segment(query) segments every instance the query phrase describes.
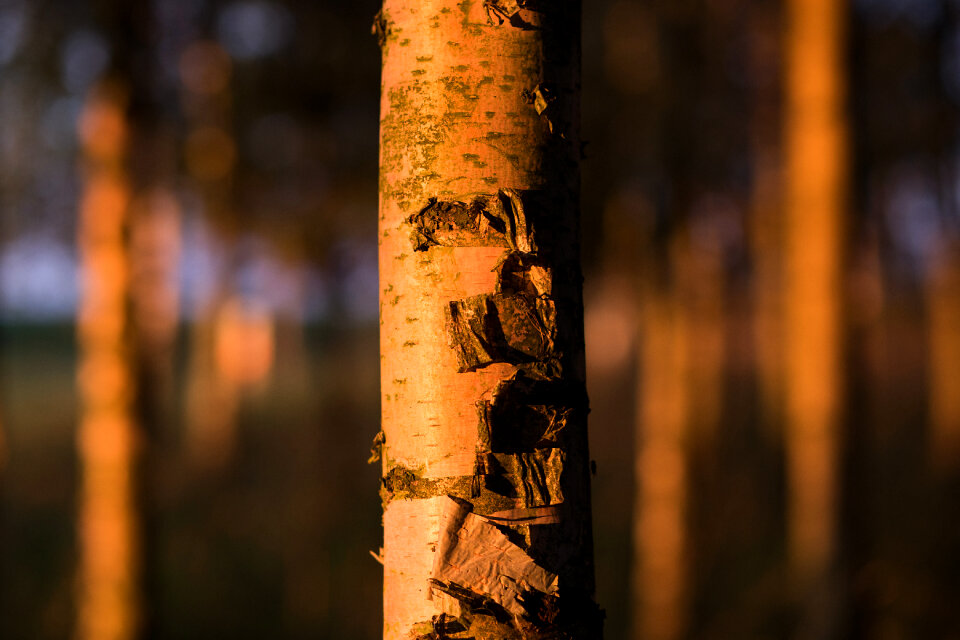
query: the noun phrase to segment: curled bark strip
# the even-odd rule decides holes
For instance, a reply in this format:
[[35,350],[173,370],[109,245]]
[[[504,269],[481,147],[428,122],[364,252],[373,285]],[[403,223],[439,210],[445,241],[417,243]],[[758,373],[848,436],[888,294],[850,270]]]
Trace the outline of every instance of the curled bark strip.
[[565,437],[569,425],[579,418],[577,410],[571,407],[559,407],[551,405],[523,404],[504,403],[498,406],[493,403],[485,402],[481,406],[483,425],[490,433],[490,443],[492,451],[512,453],[536,449],[562,447],[565,443]]
[[537,451],[514,454],[494,454],[495,458],[508,471],[508,477],[514,479],[517,501],[526,508],[556,505],[564,501],[561,485],[561,478],[566,455],[561,449],[541,449]]
[[551,298],[553,294],[553,276],[552,271],[537,255],[513,251],[504,256],[497,268],[497,292],[507,294],[523,294],[536,298]]
[[382,49],[386,43],[387,39],[390,34],[390,25],[382,9],[375,16],[371,28],[371,34],[375,36],[377,41],[378,46]]
[[467,201],[446,201],[430,198],[426,206],[407,218],[407,222],[412,225],[411,242],[415,251],[425,251],[432,246],[503,246],[525,252],[536,252],[533,228],[525,212],[523,198],[519,190],[503,189],[494,194],[481,194]]
[[424,626],[428,624],[433,628],[430,633],[422,634],[418,634],[414,640],[454,640],[453,634],[459,634],[467,630],[467,626],[459,619],[446,613],[441,614],[433,616],[430,622],[416,625],[419,626]]
[[481,433],[485,435],[490,451],[508,453],[528,452],[538,449],[558,447],[563,448],[567,445],[566,435],[570,428],[580,424],[587,414],[587,400],[582,391],[548,377],[541,377],[539,370],[530,373],[530,366],[524,366],[511,377],[499,383],[490,396],[479,401],[478,406],[481,422]]
[[471,371],[496,361],[496,348],[492,345],[488,335],[488,324],[489,308],[487,296],[483,295],[459,301],[450,302],[447,312],[447,329],[450,346],[454,349],[459,365],[459,372]]
[[457,201],[442,201],[435,198],[430,198],[427,205],[406,220],[415,228],[411,233],[411,241],[415,251],[424,251],[433,246],[508,246],[505,233],[507,225],[506,221],[496,215],[496,207],[491,205],[495,196],[480,195],[467,202]]
[[555,593],[557,589],[557,575],[536,564],[523,549],[512,542],[497,526],[474,514],[463,504],[450,499],[444,507],[431,578],[449,589],[451,585],[457,585],[468,592],[489,599],[514,616],[521,616],[526,612],[520,602],[521,594],[527,591]]
[[543,121],[547,124],[550,134],[559,134],[562,139],[567,136],[561,131],[559,126],[557,96],[555,91],[550,85],[538,84],[531,90],[525,89],[521,92],[522,96],[536,111]]
[[371,447],[371,454],[368,460],[368,464],[372,464],[380,460],[382,456],[384,445],[385,447],[385,435],[382,430],[377,433],[373,439]]
[[450,303],[447,313],[447,328],[450,344],[457,356],[460,372],[472,371],[496,362],[520,364],[546,359],[553,351],[555,335],[555,310],[552,300],[534,299],[524,295],[483,294]]
[[509,232],[507,239],[514,250],[526,253],[535,252],[537,248],[533,236],[533,229],[528,219],[520,192],[513,189],[500,189],[494,202],[498,209],[497,213],[500,218],[505,220],[509,226]]
[[474,591],[462,585],[452,582],[445,582],[432,577],[429,582],[431,591],[443,593],[455,599],[460,605],[461,609],[469,616],[489,616],[500,622],[510,622],[512,617],[503,607],[488,596]]
[[525,0],[484,0],[483,6],[487,13],[489,23],[493,24],[495,19],[498,24],[503,24],[506,19],[508,21],[518,14],[520,10],[525,4]]

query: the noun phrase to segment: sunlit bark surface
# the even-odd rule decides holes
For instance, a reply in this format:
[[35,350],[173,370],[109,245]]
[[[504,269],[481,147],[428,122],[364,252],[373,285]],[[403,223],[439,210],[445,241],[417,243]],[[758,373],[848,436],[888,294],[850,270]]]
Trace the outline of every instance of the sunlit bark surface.
[[[377,444],[383,463],[384,537],[384,638],[541,638],[561,628],[573,637],[599,637],[598,617],[592,606],[593,579],[582,333],[582,309],[577,241],[579,193],[579,2],[567,0],[525,9],[511,1],[386,0],[375,24],[382,47],[380,234],[382,435]],[[476,516],[461,527],[459,551],[482,548],[466,524],[491,533],[508,553],[481,556],[482,572],[503,576],[502,589],[433,563],[453,545],[440,540],[440,530],[451,523],[444,510],[451,495]],[[558,576],[556,584],[535,589],[520,606],[513,597],[525,571],[543,571]],[[542,524],[507,523],[510,543],[482,525],[494,514],[521,510]],[[567,618],[550,617],[547,607],[567,611]],[[497,614],[483,614],[482,600]]]
[[79,564],[76,637],[83,640],[121,640],[135,637],[140,617],[138,525],[136,517],[135,463],[139,445],[134,417],[134,372],[129,334],[130,326],[128,308],[130,279],[129,258],[126,242],[130,188],[125,162],[129,133],[125,118],[126,96],[122,87],[104,82],[91,93],[79,124],[84,164],[84,189],[79,212],[78,240],[82,273],[82,292],[78,312],[79,369],[78,376],[81,411],[78,437],[81,471],[78,511]]
[[810,596],[812,585],[827,575],[836,555],[838,431],[844,384],[841,373],[841,264],[847,157],[843,113],[843,3],[830,0],[791,0],[787,6],[785,121],[785,251],[784,320],[786,437],[789,500],[788,549],[796,584]]

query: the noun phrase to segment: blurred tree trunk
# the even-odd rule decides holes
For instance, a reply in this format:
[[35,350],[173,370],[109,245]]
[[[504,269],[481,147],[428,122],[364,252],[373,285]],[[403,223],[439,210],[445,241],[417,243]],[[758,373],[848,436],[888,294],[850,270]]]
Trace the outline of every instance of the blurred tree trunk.
[[835,632],[837,597],[834,573],[837,559],[838,485],[838,453],[844,386],[841,364],[842,342],[842,256],[847,185],[846,125],[844,119],[844,41],[845,3],[828,0],[791,0],[787,5],[785,56],[785,147],[784,380],[788,485],[788,552],[794,580],[805,606],[799,637],[824,638]]
[[579,173],[580,2],[568,0],[547,4],[511,0],[416,2],[409,0],[386,0],[374,24],[382,47],[380,226],[382,434],[377,439],[383,466],[384,536],[384,638],[599,638],[600,614],[592,600],[594,590],[578,235]]
[[955,472],[960,461],[960,242],[955,241],[942,243],[940,254],[935,257],[926,282],[928,356],[929,362],[931,433],[929,442],[930,458],[935,465],[942,470]]
[[227,301],[227,294],[219,294],[195,316],[189,331],[189,349],[187,370],[186,409],[186,447],[189,464],[196,471],[203,473],[217,473],[227,468],[233,459],[237,444],[236,424],[240,398],[237,386],[223,376],[217,365],[217,346],[218,320]]
[[146,638],[153,634],[155,621],[150,609],[155,587],[151,565],[155,507],[150,464],[160,424],[165,421],[168,395],[172,390],[172,354],[177,324],[176,262],[179,249],[179,208],[163,177],[170,175],[172,148],[160,122],[159,106],[154,99],[149,55],[142,48],[150,21],[150,6],[116,2],[99,5],[101,25],[109,35],[112,48],[110,69],[91,91],[79,124],[83,174],[77,240],[83,277],[76,330],[79,346],[78,382],[81,411],[78,436],[81,476],[78,503],[78,535],[79,553],[76,636],[86,640]]
[[680,278],[672,268],[648,262],[642,300],[639,348],[640,374],[638,378],[635,443],[636,494],[634,508],[633,637],[654,640],[677,640],[687,631],[689,591],[686,562],[690,545],[686,524],[689,506],[688,484],[689,472],[688,440],[691,414],[688,381],[690,366],[690,318],[682,299]]
[[80,420],[78,439],[82,473],[78,510],[80,555],[77,612],[77,637],[86,640],[135,638],[141,623],[141,524],[138,517],[137,463],[143,444],[135,414],[136,370],[130,335],[129,295],[130,273],[126,231],[132,189],[125,162],[129,131],[125,115],[128,97],[118,84],[103,82],[95,89],[84,110],[81,127],[85,170],[78,239],[83,281],[78,313]]
[[696,585],[690,581],[690,558],[707,550],[695,547],[698,541],[690,523],[695,520],[692,489],[695,465],[710,465],[715,456],[722,414],[726,343],[725,278],[722,247],[713,243],[714,237],[701,238],[708,242],[694,242],[688,229],[676,229],[661,262],[641,261],[637,269],[643,274],[639,339],[639,367],[635,438],[636,501],[634,505],[634,638],[676,640],[690,631],[690,613]]

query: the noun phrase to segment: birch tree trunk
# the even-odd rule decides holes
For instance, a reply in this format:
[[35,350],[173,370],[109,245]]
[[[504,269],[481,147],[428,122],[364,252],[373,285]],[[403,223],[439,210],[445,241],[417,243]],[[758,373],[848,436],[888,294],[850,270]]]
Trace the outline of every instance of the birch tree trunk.
[[599,638],[602,615],[594,603],[579,251],[579,1],[544,3],[528,0],[386,0],[374,24],[382,49],[380,226],[382,432],[374,455],[382,454],[384,519],[384,638]]

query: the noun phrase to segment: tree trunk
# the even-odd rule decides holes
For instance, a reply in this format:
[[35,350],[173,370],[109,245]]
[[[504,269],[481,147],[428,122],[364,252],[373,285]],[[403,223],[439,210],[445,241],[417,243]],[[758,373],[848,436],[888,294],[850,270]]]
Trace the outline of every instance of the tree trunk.
[[382,432],[377,441],[383,464],[384,540],[384,638],[599,638],[601,615],[594,602],[579,255],[579,1],[542,4],[533,0],[386,1],[374,24],[382,49],[380,231]]
[[176,283],[176,266],[179,249],[179,207],[164,179],[171,176],[173,149],[162,123],[162,110],[154,94],[152,58],[142,49],[153,26],[150,4],[107,2],[96,7],[103,31],[112,35],[110,67],[90,95],[79,125],[83,167],[83,192],[80,204],[77,237],[82,273],[82,291],[78,309],[77,336],[79,349],[78,390],[81,407],[78,436],[81,477],[78,501],[78,568],[76,637],[86,640],[150,638],[156,630],[151,608],[157,586],[152,565],[156,507],[151,460],[172,394],[173,354],[179,310]]
[[213,301],[207,304],[194,320],[189,333],[189,346],[186,399],[186,450],[190,466],[198,473],[220,473],[227,469],[233,460],[237,445],[237,423],[240,399],[240,390],[234,382],[224,376],[217,364],[217,350],[220,319],[228,299],[226,293],[218,293]]
[[931,429],[929,440],[930,460],[942,472],[955,473],[960,462],[960,359],[960,243],[953,240],[942,243],[940,254],[936,256],[926,280],[927,328],[929,372],[929,394]]
[[829,637],[835,593],[830,593],[830,575],[835,565],[837,549],[838,445],[844,382],[841,366],[842,329],[841,308],[843,219],[846,199],[847,158],[843,112],[843,23],[845,3],[828,0],[791,0],[787,6],[785,124],[785,238],[784,361],[789,505],[789,556],[796,583],[809,607],[800,637]]
[[120,85],[104,82],[92,93],[82,118],[81,133],[85,170],[85,185],[80,210],[78,240],[83,277],[78,316],[79,365],[78,377],[81,413],[78,437],[82,473],[78,507],[80,556],[76,637],[82,640],[118,640],[132,638],[137,634],[141,617],[139,523],[136,513],[137,496],[136,467],[140,431],[135,419],[135,364],[129,337],[129,258],[125,238],[131,189],[125,163],[129,130],[125,116],[127,96]]
[[[639,339],[641,376],[639,380],[635,450],[636,495],[634,509],[633,637],[652,640],[677,640],[685,633],[689,601],[686,564],[689,542],[686,524],[689,506],[688,483],[689,476],[687,443],[690,436],[690,402],[688,380],[690,364],[690,319],[681,301],[682,287],[674,273],[669,277],[646,277]],[[660,270],[648,263],[651,275]],[[670,265],[661,265],[664,270],[671,271]]]

